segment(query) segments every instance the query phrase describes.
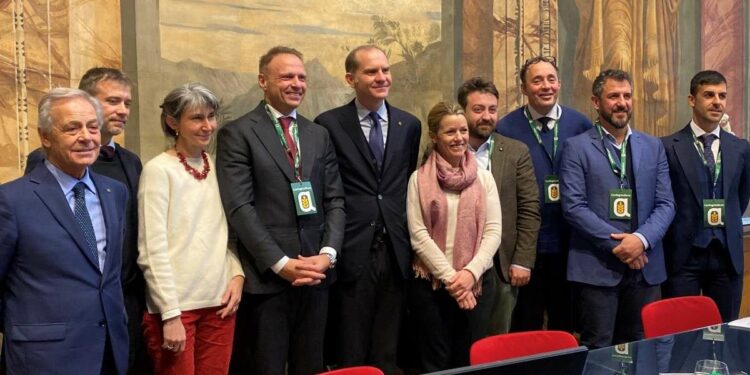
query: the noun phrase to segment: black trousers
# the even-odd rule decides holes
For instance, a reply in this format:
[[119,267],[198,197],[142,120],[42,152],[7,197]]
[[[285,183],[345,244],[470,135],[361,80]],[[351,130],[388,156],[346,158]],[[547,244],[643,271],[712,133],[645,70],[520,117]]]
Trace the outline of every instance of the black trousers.
[[365,364],[378,367],[386,374],[393,374],[397,371],[396,358],[398,349],[399,331],[405,296],[405,281],[401,274],[393,252],[393,248],[387,234],[378,234],[374,239],[370,253],[370,262],[357,280],[349,282],[337,282],[333,290],[338,322],[333,322],[337,337],[336,350],[338,359],[337,363],[343,367],[348,367]]
[[496,293],[497,279],[490,274],[495,270],[489,269],[482,278],[482,293],[477,299],[477,304],[474,309],[468,311],[460,309],[455,299],[442,287],[437,290],[432,290],[432,282],[424,279],[413,279],[410,283],[410,300],[411,310],[417,323],[418,337],[417,344],[420,372],[431,372],[469,365],[469,352],[471,345],[476,341],[487,336],[489,321]]
[[518,296],[512,316],[511,331],[514,332],[536,330],[544,329],[544,315],[547,311],[547,329],[573,332],[574,312],[572,301],[571,283],[567,281],[567,254],[543,254],[537,254],[535,265],[528,285],[518,288]]
[[667,281],[662,286],[662,293],[665,298],[703,294],[711,298],[717,303],[723,322],[729,322],[738,318],[741,300],[742,282],[742,275],[738,275],[734,270],[728,250],[724,248],[719,240],[713,240],[707,248],[692,247],[687,261],[678,272],[669,276]]
[[289,287],[280,293],[270,294],[254,294],[244,293],[237,313],[234,344],[229,374],[243,375],[247,374],[268,375],[286,374],[293,375],[315,374],[323,371],[323,343],[328,305],[328,289],[306,287]]
[[643,334],[641,315],[641,310],[643,306],[658,299],[660,294],[658,285],[652,286],[646,283],[640,270],[636,271],[628,269],[618,285],[611,287],[604,287],[580,283],[576,284],[579,294],[579,316],[581,320],[581,344],[593,349],[643,339]]
[[133,293],[124,291],[124,302],[128,320],[129,345],[128,374],[133,375],[149,375],[153,373],[153,367],[147,352],[143,335],[143,330],[141,325],[145,308],[145,302],[143,294],[143,290]]

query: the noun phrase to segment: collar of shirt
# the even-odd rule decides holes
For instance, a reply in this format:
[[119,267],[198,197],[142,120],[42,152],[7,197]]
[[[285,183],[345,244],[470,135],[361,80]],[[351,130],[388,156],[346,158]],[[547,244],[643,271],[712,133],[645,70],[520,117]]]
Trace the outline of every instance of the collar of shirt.
[[270,105],[271,104],[266,103],[267,108],[269,109],[274,118],[278,119],[278,118],[287,116],[291,117],[296,120],[297,113],[295,108],[290,114],[286,115],[283,114]]
[[96,187],[91,179],[87,168],[84,175],[81,179],[74,178],[58,168],[47,160],[44,161],[46,167],[55,178],[66,196],[75,186],[79,182],[84,182],[88,190],[97,195]]
[[[355,104],[360,122],[363,122],[364,119],[368,117],[371,111],[365,107],[355,98]],[[383,102],[376,112],[381,122],[387,122],[388,118],[387,108],[384,100]]]
[[[602,126],[601,127],[602,131],[603,131],[605,136],[610,143],[611,144],[617,149],[620,150],[622,144],[618,145],[616,142],[615,138]],[[623,141],[623,144],[628,140],[632,133],[632,131],[628,123],[626,134],[625,137]]]
[[115,144],[114,138],[111,138],[109,143],[105,145],[101,145],[104,146],[109,146],[113,148],[114,149],[116,149],[116,142]]
[[476,150],[469,143],[468,146],[469,150],[473,152],[475,156],[475,160],[479,168],[487,170],[489,166],[490,150],[490,145],[492,137],[493,136],[489,136],[486,141],[479,146]]
[[[692,120],[691,119],[690,126],[692,131],[696,138],[700,139],[700,137],[707,133],[702,129]],[[713,131],[710,133],[713,134],[717,137],[717,140],[720,139],[720,133],[721,128],[717,125]]]
[[[531,115],[533,120],[537,120],[543,117],[548,117],[555,121],[549,121],[547,124],[548,129],[552,130],[556,122],[558,122],[561,116],[561,107],[557,102],[549,112],[545,114],[541,114],[536,111],[531,105],[527,105],[528,110]],[[541,131],[541,126],[537,122],[537,129]]]

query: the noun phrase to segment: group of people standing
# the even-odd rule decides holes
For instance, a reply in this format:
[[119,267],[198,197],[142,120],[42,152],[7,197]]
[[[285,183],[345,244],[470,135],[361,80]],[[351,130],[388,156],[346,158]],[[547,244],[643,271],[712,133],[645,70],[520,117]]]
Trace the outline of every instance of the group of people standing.
[[[632,80],[624,70],[603,70],[594,82],[591,99],[598,116],[593,124],[582,114],[558,103],[560,81],[555,59],[538,57],[527,60],[520,72],[520,85],[528,103],[498,120],[499,93],[492,82],[476,77],[458,87],[457,104],[439,102],[428,112],[428,149],[420,156],[421,121],[387,101],[392,79],[387,55],[377,46],[363,45],[352,50],[345,60],[345,79],[356,95],[352,101],[309,120],[297,112],[308,88],[302,53],[290,47],[274,47],[260,58],[258,82],[265,96],[255,109],[217,129],[218,97],[202,84],[190,83],[170,91],[161,105],[161,129],[174,145],[142,166],[138,157],[111,139],[122,132],[129,116],[132,83],[117,69],[95,68],[85,74],[78,89],[54,88],[39,103],[39,132],[43,147],[29,155],[25,176],[0,186],[0,270],[5,366],[7,373],[146,374],[314,374],[331,364],[343,367],[368,364],[396,374],[401,342],[409,342],[414,366],[424,373],[468,364],[470,343],[492,334],[545,328],[580,332],[581,344],[595,348],[642,338],[640,308],[657,298],[704,293],[716,301],[725,321],[738,316],[743,271],[741,218],[750,198],[750,145],[717,127],[726,106],[726,80],[719,72],[703,71],[694,76],[688,98],[694,117],[685,128],[661,140],[632,129]],[[206,151],[216,132],[216,159]]]

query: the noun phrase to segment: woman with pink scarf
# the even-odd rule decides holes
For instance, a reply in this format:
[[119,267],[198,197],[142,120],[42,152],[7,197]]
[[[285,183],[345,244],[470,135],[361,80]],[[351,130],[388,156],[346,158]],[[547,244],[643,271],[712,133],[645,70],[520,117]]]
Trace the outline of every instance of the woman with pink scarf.
[[499,246],[501,235],[501,211],[496,185],[490,172],[477,168],[473,153],[468,150],[469,130],[463,111],[459,106],[440,102],[432,108],[428,116],[429,135],[432,143],[428,149],[424,163],[410,178],[407,197],[407,215],[412,247],[416,254],[413,264],[415,277],[410,286],[410,302],[419,333],[417,342],[421,372],[429,372],[468,365],[470,344],[486,336],[488,323],[497,285],[496,273],[492,272],[493,257]]

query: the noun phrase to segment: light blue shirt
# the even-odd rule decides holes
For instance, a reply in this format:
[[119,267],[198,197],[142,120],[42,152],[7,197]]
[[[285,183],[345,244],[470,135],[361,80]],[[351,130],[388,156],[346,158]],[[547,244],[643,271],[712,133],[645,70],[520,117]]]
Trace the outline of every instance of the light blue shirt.
[[[369,116],[371,111],[363,106],[356,98],[355,100],[355,104],[361,128],[366,139],[369,143],[370,136],[370,132],[373,126],[373,121]],[[375,111],[378,115],[383,137],[383,149],[385,150],[388,131],[388,117],[387,108],[384,101],[379,109]]]
[[106,246],[107,242],[106,231],[106,227],[98,193],[95,185],[91,179],[87,169],[82,178],[78,179],[71,176],[61,170],[45,159],[45,165],[55,178],[60,186],[72,212],[74,212],[75,200],[73,189],[78,182],[82,182],[86,185],[85,196],[86,205],[91,221],[96,239],[97,252],[99,263],[99,269],[103,272],[106,256]]
[[478,168],[486,170],[490,170],[490,145],[492,137],[491,136],[475,150],[471,147],[470,143],[468,146],[470,150],[474,152],[475,160]]

